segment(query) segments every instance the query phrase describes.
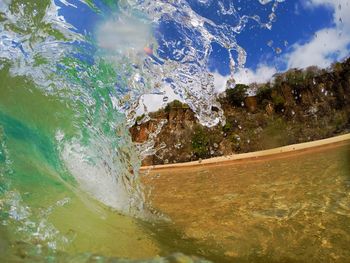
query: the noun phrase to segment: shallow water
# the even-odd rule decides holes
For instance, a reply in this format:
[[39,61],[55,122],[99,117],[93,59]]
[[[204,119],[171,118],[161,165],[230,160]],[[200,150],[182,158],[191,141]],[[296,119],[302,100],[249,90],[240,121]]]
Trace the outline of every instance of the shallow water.
[[[327,166],[309,176],[320,174],[326,179],[320,186],[316,177],[310,187],[310,202],[303,201],[308,192],[306,180],[303,195],[298,187],[295,204],[285,196],[286,204],[279,200],[271,191],[285,193],[288,183],[281,179],[279,172],[291,169],[296,165],[277,163],[272,177],[267,166],[232,168],[233,177],[227,181],[227,168],[221,167],[214,176],[209,170],[195,172],[179,182],[177,178],[185,173],[169,178],[165,185],[156,180],[153,204],[161,213],[155,213],[145,201],[145,193],[139,177],[142,153],[153,151],[151,142],[138,148],[132,143],[128,128],[135,123],[136,111],[147,111],[142,101],[145,94],[165,95],[165,90],[170,89],[188,103],[202,124],[212,126],[225,121],[215,96],[213,78],[208,69],[209,58],[212,52],[212,44],[220,45],[228,52],[231,74],[245,64],[246,53],[235,40],[248,24],[264,30],[270,29],[276,17],[275,13],[282,0],[260,1],[246,1],[236,10],[234,1],[77,0],[0,0],[0,262],[65,262],[114,261],[118,258],[139,259],[151,258],[150,262],[197,261],[180,254],[164,258],[176,252],[202,257],[218,262],[235,258],[258,257],[251,250],[261,254],[264,260],[270,252],[273,258],[288,257],[292,250],[286,246],[273,250],[277,241],[283,240],[278,229],[271,230],[267,224],[287,226],[285,221],[300,217],[302,209],[309,209],[311,219],[318,208],[335,214],[330,224],[347,225],[348,202],[343,181],[338,176],[344,168]],[[333,236],[327,236],[319,243],[325,247],[332,245],[339,260],[344,259],[345,252],[332,243]],[[338,234],[341,246],[348,239],[343,237],[347,230],[340,227]],[[207,10],[216,9],[217,19],[209,19]],[[231,190],[234,182],[242,189],[250,189],[242,193]],[[327,183],[331,185],[324,190],[325,197],[318,192]],[[321,160],[313,160],[309,165],[311,169]],[[265,233],[274,233],[277,239],[272,239]],[[261,230],[256,229],[256,222],[263,224]],[[328,176],[336,180],[332,183],[327,181]],[[338,217],[343,212],[343,224]],[[328,168],[327,177],[322,171]],[[301,260],[307,256],[302,252]],[[254,176],[248,174],[254,170]]]
[[[0,70],[0,78],[4,81],[0,90],[0,119],[2,148],[0,148],[1,174],[1,187],[2,193],[0,202],[1,212],[1,243],[3,243],[1,256],[6,262],[12,258],[15,260],[18,255],[17,249],[23,250],[24,255],[40,256],[40,249],[51,248],[75,254],[84,252],[95,253],[107,256],[114,256],[130,258],[145,258],[152,257],[159,253],[159,247],[154,241],[151,235],[143,230],[136,220],[119,214],[94,200],[76,186],[76,182],[69,174],[60,163],[59,153],[52,138],[51,132],[59,128],[67,133],[75,131],[70,124],[73,115],[69,108],[69,104],[62,101],[53,96],[47,96],[35,89],[30,89],[31,82],[25,82],[23,77],[10,78],[5,70]],[[28,250],[17,246],[10,248],[19,241],[28,246],[34,246]],[[135,252],[134,247],[139,247]]]
[[205,244],[225,256],[226,262],[347,262],[350,257],[349,243],[350,239],[350,146],[348,141],[340,145],[311,150],[293,155],[283,155],[263,159],[239,161],[231,164],[212,165],[151,171],[144,179],[151,189],[149,199],[157,210],[161,211],[173,221],[173,227],[198,244]]

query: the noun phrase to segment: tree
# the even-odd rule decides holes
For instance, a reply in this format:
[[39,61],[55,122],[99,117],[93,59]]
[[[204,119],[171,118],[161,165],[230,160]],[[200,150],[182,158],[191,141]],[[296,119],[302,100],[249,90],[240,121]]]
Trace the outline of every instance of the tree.
[[244,101],[247,96],[247,92],[249,88],[250,87],[244,84],[238,84],[232,89],[227,89],[226,92],[226,96],[228,100],[233,106],[237,106],[240,107],[244,106]]

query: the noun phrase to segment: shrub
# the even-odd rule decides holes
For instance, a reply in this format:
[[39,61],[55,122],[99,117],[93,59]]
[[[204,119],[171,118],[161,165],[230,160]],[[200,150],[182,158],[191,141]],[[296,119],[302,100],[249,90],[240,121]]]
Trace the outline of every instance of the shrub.
[[228,120],[227,120],[225,125],[224,125],[222,129],[223,131],[223,132],[227,133],[227,132],[231,131],[232,127],[233,129],[233,124]]
[[195,130],[195,131],[192,137],[192,147],[193,151],[197,157],[202,158],[207,157],[208,155],[209,138],[208,137],[205,132],[203,128],[198,126]]
[[247,96],[247,91],[249,87],[249,86],[242,84],[238,84],[232,89],[227,89],[226,92],[226,96],[229,102],[234,106],[242,107],[242,104]]
[[268,101],[270,101],[272,100],[271,96],[272,92],[272,86],[271,88],[270,83],[267,83],[267,84],[259,88],[257,92],[257,98],[259,105],[261,105],[265,107],[267,105]]
[[229,139],[232,144],[232,150],[235,152],[240,152],[241,150],[241,139],[239,135],[234,133],[232,134],[230,134]]
[[285,100],[283,96],[276,94],[276,95],[272,97],[275,111],[277,112],[281,112],[284,109],[285,105]]
[[136,123],[139,123],[145,116],[145,114],[143,114],[141,115],[136,117]]
[[304,81],[304,72],[301,70],[291,70],[284,74],[286,74],[286,83],[290,85],[289,86],[301,89],[303,88],[305,84]]
[[171,106],[174,108],[182,108],[183,107],[183,103],[178,100],[173,100],[175,101],[171,102]]
[[175,100],[167,104],[165,108],[164,109],[165,112],[170,112],[171,109],[175,109],[179,108],[186,109],[190,107],[187,104],[183,103],[178,100]]

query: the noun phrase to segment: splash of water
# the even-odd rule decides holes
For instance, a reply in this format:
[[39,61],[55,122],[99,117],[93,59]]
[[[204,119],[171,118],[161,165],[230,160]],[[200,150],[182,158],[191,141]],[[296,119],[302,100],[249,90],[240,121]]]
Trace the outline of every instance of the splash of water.
[[[155,34],[156,41],[152,55],[144,59],[144,67],[149,80],[149,86],[156,87],[154,93],[164,93],[165,87],[170,87],[180,98],[188,104],[202,124],[210,127],[224,121],[223,111],[212,111],[212,105],[220,109],[220,105],[216,101],[213,76],[208,70],[208,63],[212,48],[211,44],[215,42],[228,50],[230,62],[231,76],[232,80],[236,69],[244,66],[247,54],[243,48],[237,43],[236,36],[241,33],[249,22],[254,21],[259,27],[270,29],[275,18],[275,12],[279,2],[275,0],[266,23],[258,15],[241,15],[231,1],[186,1],[182,0],[172,1],[162,1],[140,0],[138,1],[122,1],[121,7],[129,13],[137,11],[141,12],[151,19]],[[209,18],[208,13],[202,11],[203,7],[206,10],[213,10],[217,11],[217,16]],[[265,5],[273,1],[259,1]],[[234,88],[234,81],[232,81],[230,88]]]
[[[208,63],[214,41],[228,50],[233,84],[234,71],[245,64],[247,54],[237,42],[236,36],[244,30],[247,24],[252,22],[264,29],[271,28],[278,4],[281,0],[259,1],[264,5],[271,3],[271,11],[267,19],[254,15],[242,14],[232,1],[152,0],[93,1],[53,0],[37,1],[23,0],[0,1],[0,78],[2,82],[0,101],[0,173],[0,204],[6,211],[3,217],[6,222],[15,221],[27,226],[34,207],[30,207],[23,195],[28,191],[23,182],[31,177],[36,182],[44,181],[49,185],[56,183],[75,192],[82,189],[103,203],[123,213],[144,217],[144,198],[137,174],[140,166],[140,155],[145,149],[137,150],[129,135],[128,128],[135,123],[136,111],[141,107],[140,98],[145,94],[164,94],[169,87],[190,106],[202,124],[210,127],[225,121],[222,110],[211,111],[213,107],[221,108],[215,97],[213,76],[208,69]],[[45,223],[49,236],[54,238],[56,233],[53,226]],[[210,17],[203,10],[217,10],[217,17]],[[74,16],[82,19],[86,14],[92,20],[81,23]],[[147,152],[152,151],[152,142],[145,145]],[[83,16],[78,17],[80,10],[85,10]],[[15,211],[11,207],[22,208]]]

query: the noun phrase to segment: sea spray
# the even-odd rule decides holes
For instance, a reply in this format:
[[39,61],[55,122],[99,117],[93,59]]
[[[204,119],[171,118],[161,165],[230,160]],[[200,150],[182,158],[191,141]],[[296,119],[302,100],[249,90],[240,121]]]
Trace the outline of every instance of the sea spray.
[[[20,0],[0,1],[0,131],[0,183],[1,220],[11,232],[16,233],[18,241],[26,231],[26,241],[35,242],[64,250],[66,233],[60,233],[40,211],[47,211],[41,207],[54,207],[53,211],[67,207],[74,201],[62,202],[62,206],[54,206],[61,200],[74,200],[78,198],[92,203],[80,190],[117,211],[138,217],[146,217],[143,194],[138,176],[141,158],[136,146],[132,142],[127,129],[135,123],[137,110],[145,106],[139,100],[145,94],[162,94],[169,88],[191,107],[202,124],[210,127],[224,122],[223,114],[215,97],[213,76],[208,69],[208,62],[212,49],[211,44],[215,42],[228,50],[232,77],[236,69],[245,65],[246,53],[235,39],[249,22],[254,22],[264,30],[270,28],[273,18],[260,18],[253,14],[240,14],[233,4],[225,1],[140,1],[98,1],[48,0],[42,1]],[[199,7],[213,8],[226,18],[223,23],[210,19],[199,11]],[[270,14],[274,13],[279,1],[272,1]],[[80,23],[79,15],[87,20]],[[152,151],[149,143],[145,150]]]

